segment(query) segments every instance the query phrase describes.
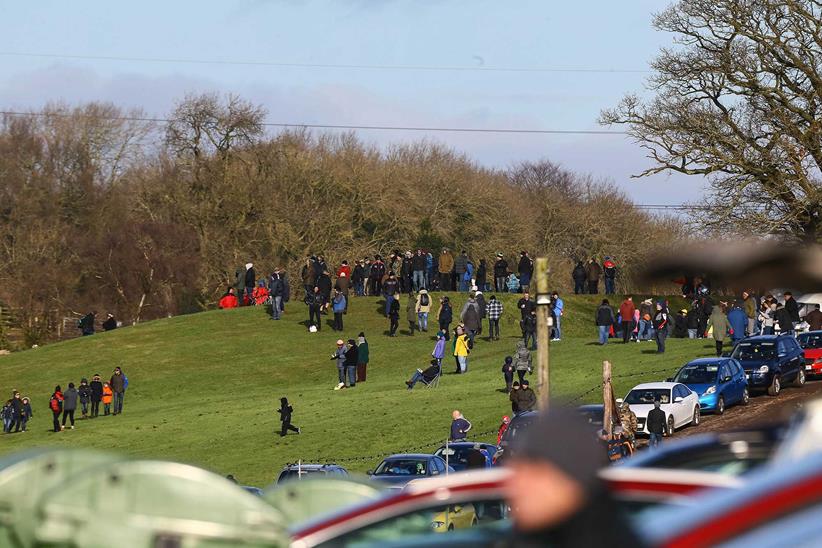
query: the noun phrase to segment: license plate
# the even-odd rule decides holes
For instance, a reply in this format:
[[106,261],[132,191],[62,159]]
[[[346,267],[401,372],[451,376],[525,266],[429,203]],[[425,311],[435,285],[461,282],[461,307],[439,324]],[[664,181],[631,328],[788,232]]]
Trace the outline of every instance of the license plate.
[[746,377],[749,381],[751,377],[751,374],[746,374]]
[[814,368],[810,365],[806,365],[805,368],[805,370],[811,370]]

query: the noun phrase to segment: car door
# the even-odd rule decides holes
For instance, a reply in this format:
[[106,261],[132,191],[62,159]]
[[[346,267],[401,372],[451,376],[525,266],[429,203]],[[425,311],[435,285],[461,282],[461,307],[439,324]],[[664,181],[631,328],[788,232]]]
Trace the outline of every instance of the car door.
[[683,425],[687,422],[690,415],[690,410],[686,411],[688,408],[687,394],[683,385],[679,384],[674,386],[672,392],[673,402],[673,412],[675,424],[675,427],[679,427]]
[[794,338],[789,338],[786,342],[791,359],[792,367],[794,371],[794,375],[798,374],[800,370],[804,370],[804,351],[799,344]]

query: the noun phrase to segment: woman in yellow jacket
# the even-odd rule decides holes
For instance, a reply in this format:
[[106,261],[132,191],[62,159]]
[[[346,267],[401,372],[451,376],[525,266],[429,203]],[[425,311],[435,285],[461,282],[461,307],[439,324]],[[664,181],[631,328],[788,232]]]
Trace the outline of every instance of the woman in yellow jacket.
[[113,397],[113,391],[109,384],[110,383],[104,383],[103,389],[102,402],[104,406],[104,415],[109,415],[110,413],[111,405]]
[[468,337],[460,325],[456,329],[454,348],[454,355],[456,359],[458,368],[456,372],[458,374],[467,373],[468,361],[468,356],[470,353],[470,342]]

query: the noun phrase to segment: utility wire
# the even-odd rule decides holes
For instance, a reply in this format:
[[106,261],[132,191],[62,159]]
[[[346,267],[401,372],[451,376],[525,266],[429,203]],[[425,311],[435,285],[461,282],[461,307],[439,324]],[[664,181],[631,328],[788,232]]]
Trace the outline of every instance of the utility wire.
[[[491,128],[441,127],[406,126],[364,125],[318,124],[293,122],[289,123],[279,122],[264,122],[260,125],[268,127],[326,129],[397,131],[432,132],[486,133],[507,134],[579,135],[627,135],[626,131],[594,130],[559,130],[537,129]],[[173,121],[165,118],[145,117],[86,116],[89,117],[110,120],[168,123]],[[0,111],[0,115],[14,116],[59,117],[85,117],[69,113],[30,113],[15,111]]]
[[299,68],[350,69],[363,70],[425,71],[448,72],[537,73],[612,73],[616,74],[649,73],[647,69],[620,69],[573,67],[512,67],[490,66],[458,66],[367,64],[302,63],[296,62],[262,61],[212,60],[183,58],[165,58],[118,56],[62,54],[56,53],[34,53],[7,51],[0,51],[0,56],[38,58],[88,60],[138,62],[180,64],[224,65]]

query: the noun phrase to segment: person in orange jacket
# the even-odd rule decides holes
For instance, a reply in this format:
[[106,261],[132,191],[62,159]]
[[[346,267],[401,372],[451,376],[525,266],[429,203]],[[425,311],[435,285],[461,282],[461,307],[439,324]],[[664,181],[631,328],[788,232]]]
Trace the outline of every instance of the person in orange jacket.
[[110,413],[111,405],[113,397],[113,391],[110,386],[108,382],[106,382],[103,387],[103,391],[102,402],[104,406],[104,415],[109,415]]
[[252,295],[256,306],[263,306],[268,298],[269,294],[268,290],[265,286],[265,282],[261,281],[257,287],[253,291]]
[[234,292],[234,288],[228,288],[227,292],[219,301],[218,305],[220,309],[226,309],[235,308],[239,306],[239,302]]

